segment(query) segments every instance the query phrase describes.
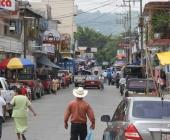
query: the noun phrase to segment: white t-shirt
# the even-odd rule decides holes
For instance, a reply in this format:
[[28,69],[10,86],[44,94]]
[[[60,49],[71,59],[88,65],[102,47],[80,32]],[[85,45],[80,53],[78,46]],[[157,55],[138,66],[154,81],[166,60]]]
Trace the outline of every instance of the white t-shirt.
[[121,78],[119,81],[120,84],[126,84],[126,79],[125,78]]
[[0,98],[0,116],[3,116],[3,106],[7,104],[6,103],[5,101],[1,96]]

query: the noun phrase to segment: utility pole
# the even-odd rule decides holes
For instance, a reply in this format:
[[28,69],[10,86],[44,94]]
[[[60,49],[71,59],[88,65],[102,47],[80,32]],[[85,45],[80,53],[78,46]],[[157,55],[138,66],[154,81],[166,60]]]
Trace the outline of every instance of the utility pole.
[[[23,19],[24,33],[24,58],[26,58],[26,47],[27,49],[26,45],[27,47],[27,42],[26,29],[26,20],[23,15]],[[25,9],[24,12],[25,14]]]
[[141,38],[140,42],[141,46],[141,65],[143,65],[143,57],[144,53],[143,42],[143,17],[142,4],[142,0],[140,0],[140,32]]

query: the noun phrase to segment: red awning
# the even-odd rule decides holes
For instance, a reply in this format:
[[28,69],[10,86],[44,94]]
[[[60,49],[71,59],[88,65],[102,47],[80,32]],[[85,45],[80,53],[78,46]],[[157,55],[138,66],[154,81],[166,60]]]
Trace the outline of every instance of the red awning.
[[1,61],[0,64],[0,69],[6,69],[7,67],[7,65],[10,59],[5,59]]
[[148,44],[148,46],[152,47],[153,45],[153,47],[156,46],[169,46],[170,44],[170,39],[155,39],[151,40]]

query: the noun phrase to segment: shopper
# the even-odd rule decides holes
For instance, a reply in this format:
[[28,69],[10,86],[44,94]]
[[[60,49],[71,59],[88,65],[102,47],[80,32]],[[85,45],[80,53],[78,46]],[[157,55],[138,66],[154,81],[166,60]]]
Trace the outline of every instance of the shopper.
[[74,89],[73,91],[73,95],[77,98],[69,103],[64,115],[64,125],[67,130],[68,126],[68,121],[71,116],[71,136],[70,140],[78,140],[79,137],[79,140],[85,140],[87,133],[87,115],[91,123],[91,124],[90,128],[93,129],[95,128],[95,120],[94,113],[91,107],[83,98],[87,95],[88,91],[83,89],[82,87],[77,88],[79,89]]
[[21,136],[22,138],[22,140],[27,140],[26,139],[26,138],[24,134],[26,131],[28,127],[27,120],[27,109],[28,107],[31,112],[32,112],[35,117],[36,115],[36,114],[32,107],[31,108],[31,103],[28,99],[27,96],[22,95],[21,89],[18,89],[17,87],[16,92],[16,97],[15,95],[11,102],[11,103],[13,106],[13,111],[12,116],[14,119],[15,127],[17,135],[18,140],[21,140]]

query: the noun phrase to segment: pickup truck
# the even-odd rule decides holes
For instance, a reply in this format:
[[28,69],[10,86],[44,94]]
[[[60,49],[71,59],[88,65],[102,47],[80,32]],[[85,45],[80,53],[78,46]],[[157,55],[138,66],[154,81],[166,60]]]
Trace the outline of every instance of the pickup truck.
[[11,117],[12,113],[12,105],[10,103],[15,94],[16,93],[12,90],[10,90],[10,87],[6,80],[6,78],[2,77],[0,77],[0,89],[1,95],[5,100],[7,104],[6,107],[6,112],[8,112],[10,117]]

